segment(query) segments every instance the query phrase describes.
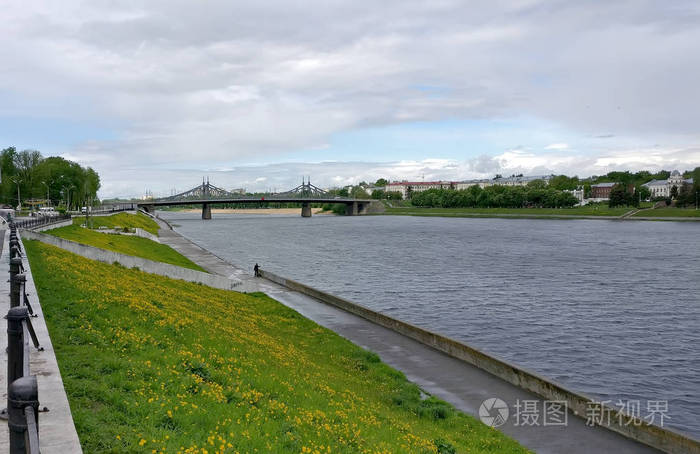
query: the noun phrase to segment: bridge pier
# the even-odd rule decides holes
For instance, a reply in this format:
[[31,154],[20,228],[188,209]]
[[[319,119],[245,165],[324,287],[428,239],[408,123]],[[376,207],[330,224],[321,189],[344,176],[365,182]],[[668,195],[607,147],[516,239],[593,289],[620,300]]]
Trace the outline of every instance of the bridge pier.
[[212,217],[210,204],[206,203],[202,203],[202,219],[205,220],[210,220]]
[[304,217],[310,217],[312,216],[312,212],[311,208],[310,203],[302,203],[301,216]]
[[354,216],[358,215],[358,203],[356,202],[353,202],[346,204],[346,215],[349,216]]

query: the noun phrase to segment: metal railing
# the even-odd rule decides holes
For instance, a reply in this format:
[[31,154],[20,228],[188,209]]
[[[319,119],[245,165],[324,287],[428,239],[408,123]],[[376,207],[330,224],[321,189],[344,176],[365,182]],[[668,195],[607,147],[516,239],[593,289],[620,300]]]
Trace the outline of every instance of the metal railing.
[[26,292],[26,279],[22,258],[22,248],[17,235],[17,224],[11,221],[9,246],[10,250],[10,308],[6,316],[8,337],[7,354],[7,407],[3,412],[3,417],[7,417],[10,439],[9,450],[10,454],[39,454],[39,407],[37,377],[30,372],[30,347],[27,341],[30,337],[36,350],[43,350],[39,343],[30,318],[36,317]]
[[16,221],[12,224],[18,228],[23,228],[28,229],[36,227],[43,226],[65,221],[71,219],[71,214],[60,214],[56,216],[40,216],[35,218]]

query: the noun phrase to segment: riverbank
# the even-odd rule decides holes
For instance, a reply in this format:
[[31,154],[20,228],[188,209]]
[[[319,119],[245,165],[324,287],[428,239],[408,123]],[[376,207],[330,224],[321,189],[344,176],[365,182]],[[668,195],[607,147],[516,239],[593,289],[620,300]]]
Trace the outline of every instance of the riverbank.
[[616,219],[633,220],[682,221],[700,221],[700,210],[675,208],[657,209],[646,209],[636,212],[627,207],[608,208],[604,206],[564,208],[557,209],[553,208],[436,208],[405,206],[395,207],[387,206],[386,211],[376,215],[392,215],[438,217],[508,218],[535,219],[597,219],[612,220]]

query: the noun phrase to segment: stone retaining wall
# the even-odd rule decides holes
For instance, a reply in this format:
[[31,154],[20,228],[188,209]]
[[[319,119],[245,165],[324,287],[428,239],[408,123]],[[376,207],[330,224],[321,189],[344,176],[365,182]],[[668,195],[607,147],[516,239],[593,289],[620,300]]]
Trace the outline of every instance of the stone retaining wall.
[[552,381],[519,367],[489,355],[479,350],[454,340],[390,317],[344,299],[321,291],[292,280],[277,275],[268,271],[260,270],[263,277],[289,289],[312,297],[322,302],[339,308],[399,333],[453,357],[473,365],[505,381],[551,401],[565,401],[572,413],[585,419],[593,405],[600,416],[602,410],[610,415],[610,423],[602,426],[624,436],[666,452],[676,454],[700,454],[700,442],[673,430],[653,425],[649,425],[637,419],[631,424],[620,424],[616,417],[618,409],[604,406],[584,395],[571,391]]

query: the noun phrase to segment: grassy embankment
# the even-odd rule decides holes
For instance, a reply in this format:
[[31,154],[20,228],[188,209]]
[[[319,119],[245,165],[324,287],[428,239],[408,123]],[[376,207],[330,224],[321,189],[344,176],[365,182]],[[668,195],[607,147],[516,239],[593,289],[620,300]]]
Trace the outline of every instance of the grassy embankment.
[[179,266],[200,271],[206,271],[170,247],[145,238],[115,234],[101,233],[75,225],[71,225],[50,230],[43,232],[51,235],[83,244],[120,253]]
[[667,207],[641,211],[635,214],[634,217],[700,217],[700,210],[696,210],[693,208],[675,208]]
[[[136,228],[140,228],[158,236],[159,225],[149,217],[141,213],[135,215],[123,212],[108,216],[89,216],[90,228],[97,229],[101,227],[112,228],[118,227],[131,229]],[[85,216],[73,218],[74,225],[83,225],[85,222]]]
[[220,290],[88,260],[35,241],[25,241],[26,248],[84,452],[261,453],[461,453],[465,452],[526,453],[516,442],[434,398],[422,399],[420,389],[406,380],[402,374],[380,362],[379,358],[262,294],[245,294]]

